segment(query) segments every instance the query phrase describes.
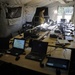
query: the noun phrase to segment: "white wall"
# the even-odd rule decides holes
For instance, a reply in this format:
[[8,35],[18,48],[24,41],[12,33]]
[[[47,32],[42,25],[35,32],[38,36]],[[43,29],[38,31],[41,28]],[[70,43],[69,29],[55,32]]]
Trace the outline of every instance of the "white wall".
[[24,8],[25,14],[25,20],[28,22],[32,22],[32,20],[36,11],[36,7],[27,6]]
[[48,11],[50,19],[54,20],[52,21],[57,21],[57,13],[54,13],[55,10],[56,12],[60,3],[58,2],[54,2],[56,3],[53,3],[49,5],[48,6],[49,11]]
[[57,11],[57,7],[53,7],[49,8],[49,15],[50,19],[54,20],[52,21],[57,21],[57,13],[54,13],[54,11]]

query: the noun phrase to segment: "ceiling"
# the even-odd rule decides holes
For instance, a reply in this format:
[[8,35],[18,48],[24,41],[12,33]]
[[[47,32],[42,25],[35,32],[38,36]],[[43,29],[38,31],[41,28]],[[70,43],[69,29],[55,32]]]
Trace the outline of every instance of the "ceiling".
[[58,2],[62,4],[70,3],[74,1],[75,1],[75,0],[32,0],[27,3],[26,4],[26,5],[38,7],[46,6],[52,3],[54,3]]
[[46,6],[54,2],[61,2],[59,3],[64,4],[68,2],[72,2],[74,0],[0,0],[0,2],[3,1],[1,2],[6,2],[10,4],[11,5],[18,4],[22,4],[31,6],[38,7]]

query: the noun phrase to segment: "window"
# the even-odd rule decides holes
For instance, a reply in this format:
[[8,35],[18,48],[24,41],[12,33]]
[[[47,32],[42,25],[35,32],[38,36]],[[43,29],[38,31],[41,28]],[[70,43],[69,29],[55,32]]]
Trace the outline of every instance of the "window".
[[61,22],[59,21],[63,18],[64,20],[65,18],[67,22],[69,22],[72,16],[73,12],[73,7],[71,6],[69,7],[58,7],[58,11],[57,22]]

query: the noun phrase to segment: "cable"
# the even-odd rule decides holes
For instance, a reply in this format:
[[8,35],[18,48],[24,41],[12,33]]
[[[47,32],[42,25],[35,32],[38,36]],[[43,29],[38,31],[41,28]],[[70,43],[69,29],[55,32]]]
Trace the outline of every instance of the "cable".
[[63,56],[66,58],[65,52],[68,50],[64,49]]
[[52,52],[51,50],[47,52],[47,57],[52,55],[50,54],[55,51],[57,48],[56,46],[54,50],[53,48]]

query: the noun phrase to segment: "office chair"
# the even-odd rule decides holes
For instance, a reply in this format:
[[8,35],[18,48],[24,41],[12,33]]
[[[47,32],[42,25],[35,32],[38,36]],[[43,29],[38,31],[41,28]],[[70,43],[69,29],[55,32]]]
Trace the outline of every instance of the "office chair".
[[32,26],[32,22],[26,22],[26,23],[22,25],[22,28],[23,32],[27,30],[28,29],[34,28]]

